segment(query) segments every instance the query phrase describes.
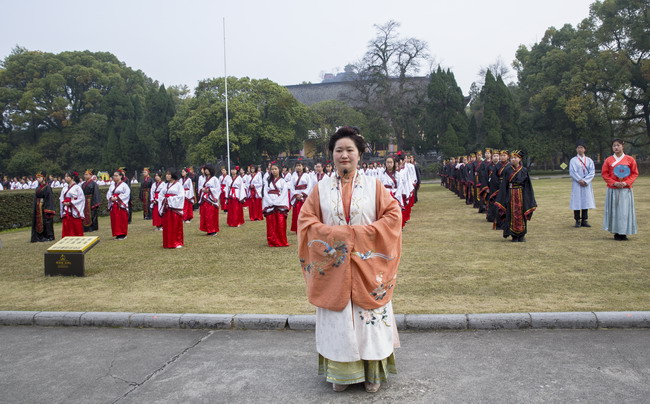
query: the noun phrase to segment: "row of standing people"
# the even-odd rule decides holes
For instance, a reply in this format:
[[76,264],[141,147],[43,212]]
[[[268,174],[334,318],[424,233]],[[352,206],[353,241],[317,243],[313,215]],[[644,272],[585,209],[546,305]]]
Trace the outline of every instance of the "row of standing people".
[[[633,185],[639,174],[636,160],[631,156],[624,154],[624,148],[625,142],[619,138],[611,141],[612,155],[606,158],[602,165],[601,176],[606,184],[605,204],[602,229],[613,234],[615,240],[624,241],[628,240],[627,236],[637,234],[637,225],[634,202]],[[574,212],[575,228],[592,227],[588,222],[589,209],[596,209],[592,184],[596,174],[594,161],[586,155],[586,143],[580,140],[576,145],[576,156],[571,159],[569,166],[569,173],[572,179],[572,189],[570,203],[570,209]]]
[[486,220],[492,224],[494,230],[502,230],[504,239],[510,237],[512,242],[525,242],[528,227],[528,223],[537,207],[533,189],[527,169],[523,166],[522,161],[525,157],[525,152],[521,150],[498,150],[486,149],[484,159],[482,151],[444,161],[440,171],[441,185],[456,193],[467,205],[471,205],[481,213],[485,213]]
[[[290,231],[297,232],[297,220],[302,206],[316,184],[324,178],[332,176],[331,163],[317,163],[311,171],[299,160],[292,171],[276,164],[269,164],[265,173],[259,167],[251,166],[246,170],[235,166],[229,176],[225,168],[221,168],[221,175],[217,177],[214,167],[209,165],[201,167],[201,174],[198,178],[196,192],[188,168],[183,169],[179,175],[172,171],[157,173],[152,177],[149,168],[144,168],[139,197],[142,203],[144,220],[151,220],[157,230],[163,231],[163,247],[168,248],[178,248],[184,246],[183,227],[178,225],[178,218],[183,223],[191,223],[196,205],[201,217],[199,229],[211,237],[219,232],[219,208],[227,213],[227,226],[238,227],[245,223],[243,209],[248,208],[251,221],[267,219],[267,239],[269,246],[287,246],[286,225],[288,214],[292,212]],[[84,172],[84,181],[80,180],[76,172],[66,172],[60,198],[60,213],[63,225],[62,236],[81,236],[85,233],[98,230],[98,214],[101,201],[99,186],[91,169]],[[419,172],[411,156],[404,158],[387,158],[386,165],[363,166],[359,170],[360,174],[377,177],[400,205],[403,211],[403,225],[410,220],[410,211],[417,199],[417,191],[420,183]],[[118,240],[126,240],[132,212],[130,183],[123,169],[118,169],[113,174],[106,197],[113,237]],[[39,185],[34,202],[34,217],[32,229],[32,241],[54,241],[53,224],[54,208],[51,189],[43,172],[36,176]],[[279,174],[274,178],[274,166]]]

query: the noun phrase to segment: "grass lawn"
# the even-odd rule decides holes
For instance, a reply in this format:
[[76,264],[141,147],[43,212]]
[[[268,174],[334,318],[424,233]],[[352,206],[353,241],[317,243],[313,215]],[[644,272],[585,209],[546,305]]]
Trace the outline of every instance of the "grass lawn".
[[[605,189],[603,181],[595,179],[596,209],[590,212],[591,228],[573,228],[573,214],[568,208],[571,184],[569,179],[542,179],[533,182],[539,207],[529,224],[528,243],[512,243],[503,239],[482,216],[450,192],[436,184],[424,185],[403,238],[403,253],[394,302],[396,313],[461,313],[562,311],[650,310],[650,177],[637,179],[634,190],[639,232],[627,242],[614,241],[612,235],[601,229]],[[240,228],[226,228],[224,213],[220,217],[221,232],[215,237],[208,237],[198,230],[198,217],[185,226],[186,249],[162,250],[161,235],[136,212],[126,241],[111,240],[109,218],[100,218],[100,231],[92,234],[100,236],[101,242],[86,255],[86,277],[44,277],[43,254],[52,243],[29,243],[30,229],[0,233],[0,310],[100,311],[311,314],[315,310],[306,300],[303,281],[298,261],[295,235],[289,235],[290,248],[270,248],[265,245],[265,222],[248,222]],[[60,237],[60,225],[55,225],[55,234]]]

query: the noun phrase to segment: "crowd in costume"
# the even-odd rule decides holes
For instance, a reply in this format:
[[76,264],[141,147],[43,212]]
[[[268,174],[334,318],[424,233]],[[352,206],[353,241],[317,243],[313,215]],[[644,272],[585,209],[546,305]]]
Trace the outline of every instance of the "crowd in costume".
[[[312,168],[299,159],[293,167],[282,166],[272,161],[264,171],[258,166],[234,167],[228,175],[226,167],[202,166],[198,176],[191,167],[183,169],[176,180],[183,189],[182,221],[190,224],[196,208],[200,213],[199,230],[211,237],[219,233],[219,211],[226,213],[226,223],[230,228],[245,225],[244,209],[248,209],[249,221],[267,220],[267,245],[274,247],[288,246],[286,230],[296,232],[301,208],[321,181],[337,176],[332,161],[315,163]],[[465,156],[453,157],[443,162],[440,172],[441,184],[485,216],[495,230],[501,230],[504,238],[510,238],[514,242],[525,242],[530,219],[537,206],[531,181],[523,162],[526,154],[520,150],[509,151],[487,149]],[[110,186],[106,196],[113,238],[120,240],[127,238],[132,209],[130,183],[124,168],[113,172],[112,181],[99,181],[92,169],[85,170],[83,182],[75,171],[63,176],[59,210],[63,224],[62,237],[97,231],[101,199],[99,187],[102,183]],[[632,185],[638,176],[636,160],[624,153],[624,142],[618,138],[612,144],[613,154],[603,163],[602,176],[607,185],[603,229],[613,233],[615,240],[627,240],[627,236],[637,232]],[[420,173],[413,157],[399,152],[381,162],[361,163],[357,168],[358,175],[377,179],[401,208],[402,228],[408,223],[420,183]],[[570,207],[574,215],[575,227],[589,227],[589,210],[595,208],[592,182],[596,172],[594,161],[587,156],[584,142],[579,141],[568,168],[572,183]],[[166,173],[156,172],[152,179],[150,170],[145,167],[139,195],[145,220],[151,220],[156,230],[164,231],[164,212],[176,212],[175,193],[167,192],[170,188]],[[41,172],[33,177],[36,184],[33,208],[32,241],[54,241],[52,189],[59,179]],[[174,240],[162,244],[175,248],[183,245],[182,232],[171,231],[178,234]],[[172,227],[176,221],[167,218]]]
[[[318,162],[311,168],[300,158],[293,167],[282,166],[272,161],[265,170],[253,165],[243,168],[235,166],[228,175],[226,167],[221,167],[217,177],[217,168],[211,165],[203,165],[198,176],[191,167],[184,168],[178,176],[174,171],[152,173],[148,167],[143,169],[138,198],[142,204],[143,220],[150,220],[153,227],[163,233],[163,247],[178,248],[184,246],[183,226],[178,226],[176,214],[181,211],[182,224],[191,223],[196,208],[200,213],[199,230],[212,237],[219,233],[219,211],[224,210],[228,227],[239,227],[245,224],[244,209],[248,209],[249,221],[266,220],[268,245],[272,247],[288,247],[287,230],[296,232],[301,208],[319,182],[336,176],[332,161]],[[61,217],[64,223],[62,236],[79,236],[99,230],[98,219],[102,196],[99,189],[100,185],[109,185],[108,191],[105,195],[110,220],[112,236],[117,240],[127,239],[132,216],[131,184],[137,183],[127,177],[126,170],[122,167],[113,172],[111,181],[99,180],[93,169],[85,170],[82,182],[76,172],[69,172],[64,176],[60,202]],[[402,227],[408,222],[412,206],[417,200],[417,192],[420,182],[420,172],[412,157],[400,152],[381,163],[363,164],[358,167],[358,174],[371,178],[377,178],[402,210]],[[35,190],[32,230],[32,241],[54,241],[53,226],[52,185],[56,178],[39,173],[34,177],[39,185]],[[178,207],[177,184],[183,189],[182,206]],[[100,173],[107,178],[108,173]],[[291,222],[287,223],[290,214]]]
[[472,205],[480,213],[485,213],[486,220],[492,224],[493,229],[502,231],[503,238],[510,237],[512,242],[525,242],[529,222],[537,206],[531,181],[527,170],[522,163],[526,153],[521,150],[511,151],[486,149],[484,158],[482,150],[467,156],[460,156],[444,161],[440,171],[441,185],[453,192],[468,205]]

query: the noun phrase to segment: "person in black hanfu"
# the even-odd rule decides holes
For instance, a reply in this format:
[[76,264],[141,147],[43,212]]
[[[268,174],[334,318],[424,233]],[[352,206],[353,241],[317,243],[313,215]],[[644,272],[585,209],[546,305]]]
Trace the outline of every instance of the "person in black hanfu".
[[139,198],[142,203],[143,213],[144,220],[152,220],[152,214],[150,205],[151,203],[150,199],[151,191],[154,182],[150,175],[150,170],[147,166],[143,170],[143,179],[140,188],[139,194]]
[[98,230],[98,212],[101,202],[98,184],[93,179],[93,169],[87,169],[84,174],[84,181],[81,185],[84,195],[86,201],[85,204],[83,224],[83,229],[84,233]]
[[36,178],[38,185],[35,191],[35,195],[33,207],[33,218],[31,242],[43,242],[52,241],[55,239],[53,227],[53,218],[56,213],[54,209],[54,205],[51,186],[47,183],[45,172],[40,172],[36,174]]
[[505,168],[498,196],[497,197],[495,203],[499,210],[499,214],[503,221],[503,238],[511,236],[513,242],[525,242],[525,236],[527,232],[527,223],[531,218],[537,206],[535,199],[531,181],[527,171],[522,163],[525,153],[521,150],[516,150],[511,152],[511,164]]

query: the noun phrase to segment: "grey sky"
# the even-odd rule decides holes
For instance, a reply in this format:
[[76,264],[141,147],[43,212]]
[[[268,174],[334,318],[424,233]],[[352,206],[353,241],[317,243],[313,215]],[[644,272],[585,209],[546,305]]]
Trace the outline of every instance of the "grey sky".
[[480,68],[491,64],[499,57],[509,65],[519,44],[531,45],[542,37],[549,26],[560,27],[566,23],[575,25],[588,16],[590,0],[469,0],[463,1],[353,0],[311,1],[306,0],[174,1],[163,0],[45,1],[28,0],[14,1],[4,0],[1,8],[3,16],[0,26],[0,58],[4,59],[16,44],[30,49],[57,53],[67,50],[109,51],[130,66],[167,85],[186,84],[193,89],[199,80],[224,75],[222,19],[226,17],[228,75],[270,79],[283,85],[297,84],[303,81],[320,82],[322,72],[333,72],[362,57],[368,42],[374,35],[373,24],[382,24],[391,19],[401,22],[400,35],[414,37],[426,41],[436,62],[452,69],[461,88],[467,93]]

